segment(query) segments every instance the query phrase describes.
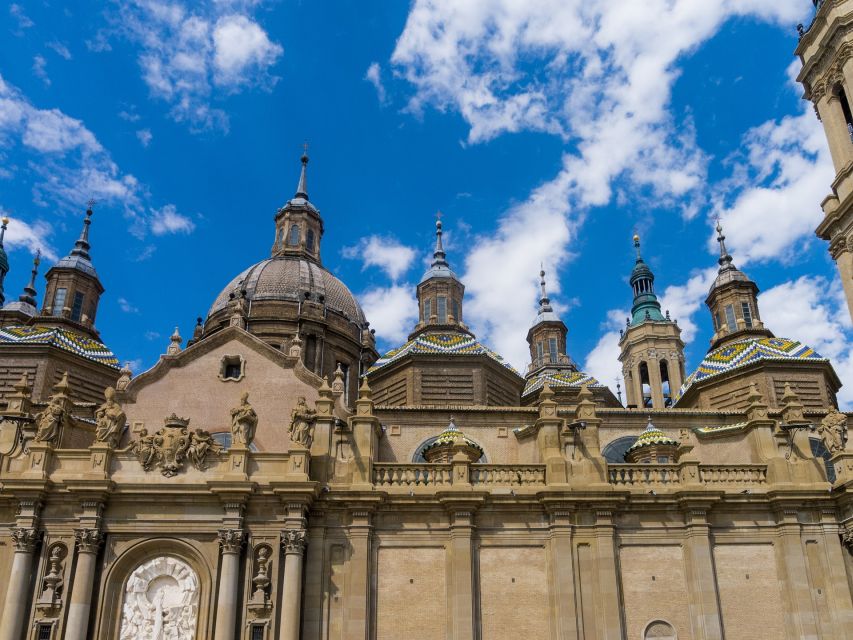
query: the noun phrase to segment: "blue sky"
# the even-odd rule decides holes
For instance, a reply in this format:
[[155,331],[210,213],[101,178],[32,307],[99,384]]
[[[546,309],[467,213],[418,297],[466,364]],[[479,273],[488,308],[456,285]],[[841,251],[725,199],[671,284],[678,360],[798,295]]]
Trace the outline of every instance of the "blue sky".
[[[139,372],[155,363],[176,324],[186,338],[222,287],[240,270],[268,255],[273,236],[272,215],[295,190],[303,141],[310,144],[309,193],[326,220],[323,262],[358,294],[383,348],[401,342],[414,320],[414,288],[431,249],[435,210],[443,211],[450,261],[468,288],[465,317],[479,337],[522,369],[526,356],[524,337],[536,309],[538,264],[544,261],[551,293],[569,327],[569,355],[604,382],[615,385],[618,330],[630,305],[631,234],[638,230],[665,304],[683,327],[690,369],[707,350],[711,321],[703,302],[715,262],[712,220],[722,218],[735,260],[760,286],[762,319],[778,335],[803,340],[832,359],[841,378],[853,387],[852,327],[826,246],[812,234],[833,175],[820,125],[795,84],[796,23],[809,21],[812,5],[805,0],[660,0],[589,3],[578,0],[433,2],[274,2],[221,0],[207,3],[153,2],[75,3],[72,10],[40,2],[4,4],[0,16],[0,206],[13,219],[7,238],[12,270],[6,281],[7,298],[20,295],[36,248],[57,257],[73,246],[88,198],[98,199],[92,232],[93,258],[106,288],[97,323],[105,343]],[[844,388],[842,401],[853,403],[853,389]]]

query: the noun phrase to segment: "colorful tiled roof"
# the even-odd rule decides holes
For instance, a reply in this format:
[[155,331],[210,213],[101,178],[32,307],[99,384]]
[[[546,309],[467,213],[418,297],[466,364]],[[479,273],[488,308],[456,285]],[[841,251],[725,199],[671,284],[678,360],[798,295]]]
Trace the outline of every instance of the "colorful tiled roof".
[[679,398],[693,385],[704,380],[718,375],[762,360],[773,361],[798,361],[802,360],[817,361],[828,361],[810,347],[798,341],[785,338],[773,337],[775,338],[748,339],[721,347],[708,353],[699,366],[687,379],[679,392]]
[[651,422],[650,417],[646,429],[642,432],[635,442],[626,452],[626,454],[644,447],[654,445],[665,445],[678,446],[678,441],[667,435],[659,429]]
[[437,447],[455,445],[453,444],[462,443],[480,452],[481,457],[483,453],[483,448],[476,442],[467,437],[455,424],[452,417],[447,427],[439,434],[435,440],[424,448],[425,453]]
[[525,387],[522,393],[522,397],[526,396],[535,392],[541,388],[546,380],[552,389],[558,388],[575,387],[579,388],[587,383],[590,387],[600,387],[602,386],[598,380],[592,376],[582,371],[562,371],[556,372],[550,371],[544,371],[526,381]]
[[80,356],[92,361],[119,369],[119,362],[115,355],[103,344],[93,339],[65,328],[41,326],[9,326],[0,328],[0,343],[50,345]]
[[474,337],[468,334],[451,332],[443,332],[439,333],[423,333],[398,348],[390,351],[376,361],[374,365],[368,370],[368,374],[399,360],[409,354],[418,355],[437,355],[456,356],[485,355],[517,374],[516,370],[499,355],[478,342]]

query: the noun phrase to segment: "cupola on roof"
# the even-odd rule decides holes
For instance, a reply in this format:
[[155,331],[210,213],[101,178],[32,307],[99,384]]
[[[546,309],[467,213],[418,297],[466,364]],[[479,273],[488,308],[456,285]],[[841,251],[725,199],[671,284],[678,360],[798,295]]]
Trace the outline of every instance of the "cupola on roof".
[[635,233],[633,240],[636,251],[636,261],[630,277],[630,284],[634,293],[631,324],[639,324],[645,321],[664,321],[665,319],[661,312],[661,307],[654,291],[654,274],[642,258],[640,250],[640,236]]

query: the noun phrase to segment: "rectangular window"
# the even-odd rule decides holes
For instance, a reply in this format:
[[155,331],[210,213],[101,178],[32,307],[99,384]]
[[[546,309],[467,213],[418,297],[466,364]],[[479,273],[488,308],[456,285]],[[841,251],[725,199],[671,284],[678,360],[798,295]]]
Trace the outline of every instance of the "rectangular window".
[[341,369],[343,373],[344,391],[344,397],[346,400],[349,396],[349,364],[341,364]]
[[557,338],[551,337],[553,338],[549,338],[549,354],[550,362],[556,363],[558,359],[558,351]]
[[39,624],[38,629],[37,640],[51,640],[51,632],[52,624]]
[[730,332],[734,332],[737,331],[737,324],[735,318],[734,310],[732,305],[728,305],[725,307],[726,321]]
[[438,296],[437,301],[437,310],[438,322],[441,324],[447,324],[447,310],[446,297],[442,296]]
[[431,314],[431,298],[425,299],[423,304],[424,310],[424,314],[423,318],[424,322],[428,322],[430,318]]
[[81,318],[84,299],[85,295],[81,292],[75,292],[73,304],[71,314],[71,319],[78,322]]
[[544,344],[541,342],[537,342],[536,346],[537,352],[537,363],[541,364],[543,360],[544,356]]
[[254,624],[256,625],[252,625],[251,634],[251,640],[264,640],[264,626],[259,624]]
[[750,306],[748,302],[741,302],[743,317],[746,327],[750,328],[753,326]]
[[52,308],[52,315],[59,316],[61,315],[65,302],[67,294],[67,288],[58,288],[55,293]]
[[452,314],[455,321],[457,321],[457,322],[461,320],[459,316],[459,308],[458,304],[456,300],[452,300]]

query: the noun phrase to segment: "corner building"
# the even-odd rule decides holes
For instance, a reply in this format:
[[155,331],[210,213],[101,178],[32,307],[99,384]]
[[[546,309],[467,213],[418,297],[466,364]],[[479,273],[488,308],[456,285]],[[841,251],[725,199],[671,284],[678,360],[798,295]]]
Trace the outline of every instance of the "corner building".
[[[465,325],[465,287],[444,250],[438,224],[433,262],[417,287],[418,318],[406,343],[381,356],[358,300],[320,261],[323,234],[334,231],[334,214],[324,219],[307,193],[307,157],[303,157],[297,192],[273,217],[273,249],[225,285],[211,282],[211,308],[186,341],[176,329],[155,367],[134,377],[113,360],[99,361],[93,311],[103,291],[91,265],[87,220],[79,246],[47,272],[46,300],[39,310],[37,268],[20,300],[6,303],[0,318],[0,411],[0,640],[328,640],[681,639],[836,639],[853,637],[853,452],[846,433],[850,415],[837,409],[838,378],[829,361],[793,336],[777,337],[757,306],[757,284],[735,266],[720,228],[719,274],[707,298],[714,337],[699,368],[686,370],[678,323],[661,306],[637,237],[630,281],[634,304],[620,343],[626,398],[580,369],[572,358],[571,328],[553,309],[542,271],[540,305],[527,333],[531,364],[518,373]],[[800,48],[853,15],[853,1],[823,2]],[[61,346],[62,331],[91,340],[89,350]],[[632,268],[631,247],[615,258]],[[0,275],[9,270],[0,254]]]

